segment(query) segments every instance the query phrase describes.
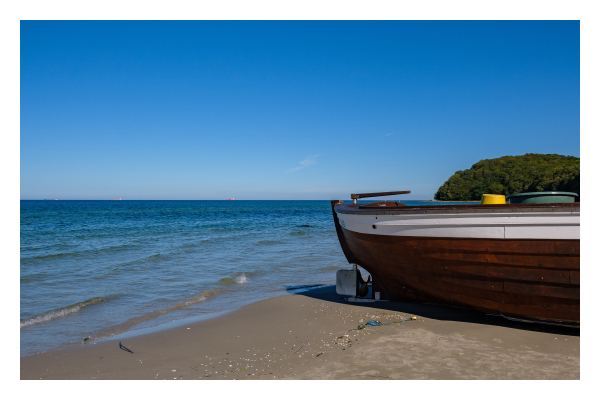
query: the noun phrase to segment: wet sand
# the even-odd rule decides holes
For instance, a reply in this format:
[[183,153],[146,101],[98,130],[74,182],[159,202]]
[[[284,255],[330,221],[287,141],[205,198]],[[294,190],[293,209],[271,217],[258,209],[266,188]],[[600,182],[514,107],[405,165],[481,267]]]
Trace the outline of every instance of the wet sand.
[[[119,339],[108,340],[20,357],[20,379],[227,379],[565,379],[580,379],[580,343],[579,330],[575,329],[508,321],[503,318],[449,307],[392,302],[346,303],[330,286],[296,294],[272,298],[251,304],[219,317],[120,340],[132,353],[119,349]],[[385,323],[405,320],[400,323],[357,329],[358,325],[374,319]]]

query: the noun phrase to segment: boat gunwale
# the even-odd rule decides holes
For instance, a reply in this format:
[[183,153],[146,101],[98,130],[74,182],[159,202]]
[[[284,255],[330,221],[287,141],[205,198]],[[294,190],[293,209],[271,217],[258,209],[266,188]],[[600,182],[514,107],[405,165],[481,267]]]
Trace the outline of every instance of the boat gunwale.
[[525,212],[544,213],[558,213],[562,212],[575,213],[580,213],[580,203],[525,203],[521,204],[457,205],[408,206],[367,206],[359,204],[346,204],[339,202],[334,206],[334,210],[338,213],[347,214],[372,215],[418,214],[435,214],[486,213],[521,213]]

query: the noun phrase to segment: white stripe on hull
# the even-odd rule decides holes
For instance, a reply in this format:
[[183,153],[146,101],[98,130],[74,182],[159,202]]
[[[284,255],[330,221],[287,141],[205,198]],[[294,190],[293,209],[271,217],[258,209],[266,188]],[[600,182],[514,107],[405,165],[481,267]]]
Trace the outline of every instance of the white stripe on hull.
[[394,236],[449,237],[464,238],[523,239],[580,239],[580,212],[542,213],[538,212],[532,213],[494,213],[419,215],[412,214],[380,215],[373,214],[368,215],[337,213],[341,225],[351,231],[368,234]]

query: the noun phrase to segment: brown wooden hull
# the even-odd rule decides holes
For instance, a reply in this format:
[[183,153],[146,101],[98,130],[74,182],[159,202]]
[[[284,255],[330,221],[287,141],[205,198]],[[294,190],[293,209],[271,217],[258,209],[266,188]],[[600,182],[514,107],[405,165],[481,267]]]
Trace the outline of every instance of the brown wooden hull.
[[455,306],[522,319],[578,324],[580,319],[580,240],[518,239],[490,239],[390,236],[358,233],[340,227],[334,210],[334,219],[340,242],[349,262],[355,262],[372,274],[374,289],[391,300],[425,302]]

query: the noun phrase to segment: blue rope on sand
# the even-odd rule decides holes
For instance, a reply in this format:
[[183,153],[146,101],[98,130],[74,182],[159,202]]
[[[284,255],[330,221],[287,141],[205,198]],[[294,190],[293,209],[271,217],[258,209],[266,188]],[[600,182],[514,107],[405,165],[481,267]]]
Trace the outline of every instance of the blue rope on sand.
[[380,326],[393,324],[398,323],[407,322],[412,320],[410,317],[409,319],[397,321],[386,323],[381,323],[380,321],[376,320],[371,320],[367,322],[367,323],[363,325],[359,325],[358,328],[359,330],[362,329],[366,328],[368,326]]

